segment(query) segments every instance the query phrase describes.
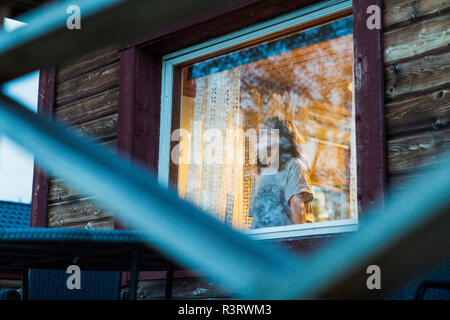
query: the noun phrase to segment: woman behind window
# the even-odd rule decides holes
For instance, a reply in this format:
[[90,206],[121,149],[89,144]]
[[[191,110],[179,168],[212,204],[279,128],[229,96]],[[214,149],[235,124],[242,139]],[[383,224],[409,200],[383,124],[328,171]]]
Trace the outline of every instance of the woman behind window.
[[260,133],[258,144],[258,168],[259,174],[255,176],[250,203],[249,216],[253,218],[251,229],[298,224],[314,221],[311,204],[313,197],[306,158],[303,153],[303,141],[297,130],[291,121],[284,120],[274,117],[267,120]]

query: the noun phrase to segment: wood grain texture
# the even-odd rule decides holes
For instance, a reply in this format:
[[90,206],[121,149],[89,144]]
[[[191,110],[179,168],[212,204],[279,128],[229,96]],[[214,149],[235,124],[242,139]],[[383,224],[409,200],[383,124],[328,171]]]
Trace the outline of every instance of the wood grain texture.
[[118,62],[120,57],[117,45],[113,45],[106,48],[98,50],[89,54],[73,60],[60,64],[57,72],[57,76],[58,82],[62,82],[76,77],[94,70],[100,67],[104,66]]
[[398,61],[402,61],[417,56],[441,50],[447,50],[450,43],[450,13],[441,15],[389,31],[384,34],[384,58],[385,64],[391,64]]
[[448,126],[450,122],[450,87],[445,89],[437,90],[427,94],[421,94],[404,99],[400,99],[391,101],[386,104],[386,127],[388,135],[394,135],[418,132],[418,131],[435,130]]
[[77,100],[62,107],[57,107],[54,112],[56,118],[65,122],[72,126],[94,120],[100,117],[110,115],[117,112],[118,100],[118,96],[119,92],[118,88],[112,88],[114,89],[107,90],[86,98]]
[[403,137],[391,139],[387,141],[388,169],[389,174],[422,170],[431,168],[437,165],[439,162],[443,152],[447,150],[450,146],[450,128],[434,131],[427,131]]
[[48,227],[67,227],[72,226],[75,224],[78,226],[84,224],[87,228],[90,221],[95,222],[114,219],[113,218],[112,214],[97,206],[92,198],[79,198],[69,201],[49,204],[48,209]]
[[419,19],[427,16],[441,13],[450,9],[450,2],[446,0],[383,0],[384,7],[383,16],[383,23],[384,29],[396,25],[401,25],[413,23]]
[[48,200],[49,204],[74,200],[79,198],[83,196],[81,191],[69,187],[65,185],[64,181],[60,179],[50,179],[49,184],[49,193]]
[[104,140],[111,139],[117,136],[117,121],[118,117],[117,113],[115,113],[110,115],[90,121],[81,124],[74,127],[78,132],[82,134],[90,137],[96,140]]
[[[111,152],[116,153],[117,140],[119,65],[120,56],[117,50],[117,46],[110,46],[74,60],[61,64],[58,69],[56,80],[56,104],[54,110],[54,116],[59,120],[63,121],[77,133],[87,136],[108,147]],[[65,185],[64,181],[52,177],[49,182],[48,203],[48,227],[91,228],[113,229],[114,224],[113,215],[97,206],[94,201],[82,192]]]
[[450,2],[443,0],[425,0],[421,1],[403,0],[385,0],[384,16],[385,38],[385,46],[386,112],[386,125],[388,137],[387,150],[389,193],[393,195],[398,193],[404,183],[425,174],[439,162],[441,153],[448,148],[449,144],[450,98],[449,99],[450,81],[448,75],[450,64],[450,51],[449,47],[450,37]]
[[417,59],[385,67],[386,89],[386,98],[389,100],[397,99],[445,87],[450,84],[450,78],[448,75],[450,71],[450,51],[435,55],[430,55]]
[[[52,204],[54,203],[70,201],[74,200],[78,198],[87,197],[83,193],[66,185],[64,181],[60,179],[51,178],[49,181],[48,203]],[[108,147],[109,151],[116,154],[116,147],[117,139],[107,141],[103,142],[102,141],[101,145]]]
[[91,96],[118,86],[119,74],[119,64],[118,62],[97,69],[69,80],[59,83],[56,88],[56,106],[58,107],[78,100],[86,97]]

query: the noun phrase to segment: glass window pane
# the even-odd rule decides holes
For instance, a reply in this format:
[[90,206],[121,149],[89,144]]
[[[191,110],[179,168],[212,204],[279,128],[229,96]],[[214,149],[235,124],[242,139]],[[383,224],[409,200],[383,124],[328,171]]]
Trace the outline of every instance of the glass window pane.
[[179,146],[171,152],[177,159],[177,183],[179,195],[193,202],[221,221],[241,230],[356,218],[356,187],[354,138],[353,85],[353,43],[352,16],[189,65],[182,69]]

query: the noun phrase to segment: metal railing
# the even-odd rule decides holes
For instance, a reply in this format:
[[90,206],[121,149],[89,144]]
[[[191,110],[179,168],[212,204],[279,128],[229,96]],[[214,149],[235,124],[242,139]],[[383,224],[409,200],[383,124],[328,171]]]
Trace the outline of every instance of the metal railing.
[[[446,164],[429,176],[410,184],[408,192],[394,200],[389,200],[383,213],[369,214],[358,232],[340,238],[307,258],[292,253],[273,244],[253,240],[242,233],[233,230],[205,214],[194,206],[182,200],[172,191],[160,186],[153,175],[142,168],[79,135],[45,115],[35,114],[5,96],[0,96],[0,132],[32,152],[42,166],[51,174],[62,178],[72,185],[95,197],[102,206],[110,210],[129,225],[144,232],[147,241],[176,261],[190,268],[205,270],[207,276],[213,276],[224,289],[237,297],[266,299],[364,297],[368,293],[362,276],[369,263],[382,263],[384,281],[394,283],[399,275],[410,276],[448,255],[450,217],[448,213],[450,194],[450,155],[446,155]],[[93,50],[106,44],[173,23],[191,12],[206,10],[224,1],[194,0],[172,0],[170,8],[161,1],[85,0],[56,3],[39,9],[22,19],[29,25],[10,33],[0,32],[0,81],[6,81],[26,73]],[[66,29],[66,6],[76,3],[82,10],[82,28],[79,32]]]

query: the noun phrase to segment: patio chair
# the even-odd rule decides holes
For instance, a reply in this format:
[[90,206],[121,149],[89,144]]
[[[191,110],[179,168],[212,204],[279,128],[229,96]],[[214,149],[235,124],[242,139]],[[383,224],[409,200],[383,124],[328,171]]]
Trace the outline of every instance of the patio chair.
[[[28,276],[28,299],[33,300],[115,300],[119,299],[121,272],[115,271],[82,271],[81,276],[82,289],[67,290],[66,282],[68,275],[65,270],[39,269],[30,269]],[[30,217],[31,205],[6,201],[0,201],[0,230],[15,230],[19,232],[21,230],[31,231],[30,224]],[[14,297],[19,294],[3,289],[0,293],[0,300],[7,300]],[[46,233],[51,232],[50,229],[43,229],[41,232],[44,238]]]
[[68,289],[66,283],[67,279],[70,275],[66,273],[66,270],[30,269],[29,274],[28,299],[31,300],[118,300],[120,296],[120,289],[121,273],[114,271],[81,271],[81,289]]

